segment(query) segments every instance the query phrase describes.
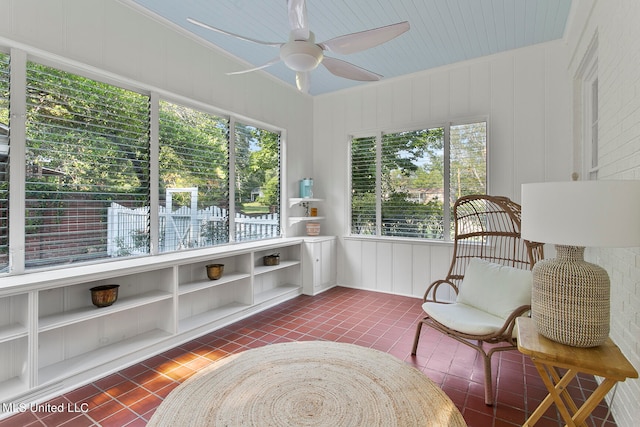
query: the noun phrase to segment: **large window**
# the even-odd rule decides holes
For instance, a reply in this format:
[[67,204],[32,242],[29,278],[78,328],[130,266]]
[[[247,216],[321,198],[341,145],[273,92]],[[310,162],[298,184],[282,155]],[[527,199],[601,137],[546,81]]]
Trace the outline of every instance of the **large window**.
[[[113,251],[113,247],[135,246],[137,253],[148,253],[149,165],[149,98],[143,95],[36,63],[30,61],[27,66],[26,173],[25,194],[26,220],[25,239],[25,265],[29,267],[76,262],[113,255],[125,255]],[[111,206],[121,206],[141,212],[135,235],[119,236],[114,231],[110,210]],[[123,237],[127,242],[118,242]]]
[[458,197],[469,194],[481,194],[486,192],[486,122],[473,123],[390,133],[381,132],[377,134],[351,138],[351,235],[387,236],[443,240],[450,238],[451,228],[449,216],[450,208]]
[[235,123],[235,130],[235,241],[241,241],[254,240],[280,236],[280,133],[241,123]]
[[159,252],[166,252],[189,248],[210,246],[229,242],[229,205],[228,201],[229,187],[229,149],[228,138],[229,120],[201,111],[164,101],[160,101],[159,172]]
[[[124,257],[149,255],[280,236],[280,131],[247,122],[237,123],[233,117],[213,114],[204,107],[196,108],[168,101],[157,95],[88,77],[20,56],[12,62],[9,54],[0,54],[0,273]],[[26,75],[26,86],[12,87],[9,79],[14,73],[19,79]],[[20,148],[9,156],[9,128],[14,128],[14,145]],[[9,168],[15,181],[9,186]],[[9,234],[9,215],[14,220]],[[9,117],[17,117],[16,123],[9,123]],[[19,202],[9,206],[10,199]],[[12,106],[20,111],[9,112]]]

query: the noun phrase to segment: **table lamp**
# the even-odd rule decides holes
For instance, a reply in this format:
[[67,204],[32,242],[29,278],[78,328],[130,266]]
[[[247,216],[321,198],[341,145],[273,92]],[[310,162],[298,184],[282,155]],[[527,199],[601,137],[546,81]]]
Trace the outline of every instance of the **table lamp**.
[[584,261],[584,247],[631,247],[640,246],[640,180],[597,180],[522,184],[521,237],[527,240],[555,244],[557,257],[540,261],[533,267],[533,282],[531,316],[539,333],[551,340],[575,347],[594,347],[602,344],[609,336],[610,314],[610,283],[608,273],[600,266]]

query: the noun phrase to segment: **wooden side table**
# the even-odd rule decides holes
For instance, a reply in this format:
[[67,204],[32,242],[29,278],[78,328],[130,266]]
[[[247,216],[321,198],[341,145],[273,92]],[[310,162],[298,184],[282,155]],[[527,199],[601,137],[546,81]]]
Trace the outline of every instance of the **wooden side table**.
[[[609,337],[602,346],[590,348],[581,348],[564,345],[545,338],[538,333],[531,318],[519,317],[517,321],[517,341],[519,351],[531,358],[549,392],[547,396],[529,418],[523,426],[533,426],[551,405],[555,403],[567,426],[584,426],[586,419],[616,383],[627,378],[638,378],[638,373]],[[571,380],[580,372],[605,378],[579,409],[566,389]],[[562,376],[558,368],[567,369],[566,373]]]

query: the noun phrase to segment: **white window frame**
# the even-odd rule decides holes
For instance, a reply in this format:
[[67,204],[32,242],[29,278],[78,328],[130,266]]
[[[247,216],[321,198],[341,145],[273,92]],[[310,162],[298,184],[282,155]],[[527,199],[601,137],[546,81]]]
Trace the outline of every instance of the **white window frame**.
[[[380,172],[382,160],[382,136],[385,134],[424,129],[444,128],[444,141],[443,154],[444,168],[443,172],[444,178],[444,201],[448,201],[450,197],[451,186],[450,181],[450,130],[452,126],[470,124],[482,122],[486,123],[485,145],[487,153],[486,158],[486,195],[490,192],[489,171],[489,116],[476,116],[443,123],[424,125],[414,125],[403,128],[395,128],[391,130],[382,129],[352,133],[347,136],[347,156],[349,160],[347,166],[348,185],[345,193],[346,199],[346,235],[350,238],[421,241],[438,242],[452,242],[450,233],[444,232],[443,240],[436,240],[410,237],[382,236],[382,212],[381,179]],[[351,190],[352,186],[351,161],[351,140],[366,137],[375,137],[376,149],[376,235],[353,234],[352,229],[352,215]],[[445,230],[451,227],[451,208],[450,203],[443,203],[443,213]]]
[[[11,57],[10,115],[11,121],[11,155],[10,164],[19,167],[10,167],[9,186],[9,206],[11,222],[9,233],[9,268],[5,273],[10,276],[25,273],[25,191],[24,182],[26,173],[23,166],[25,161],[26,75],[26,61],[33,61],[68,72],[150,96],[150,142],[151,148],[149,173],[151,206],[158,206],[158,102],[160,98],[227,117],[234,120],[280,134],[280,237],[285,237],[286,199],[287,195],[286,180],[286,155],[287,133],[285,129],[228,111],[135,81],[46,52],[24,47],[7,46],[3,51],[9,53]],[[149,257],[158,256],[157,247],[154,243],[158,241],[157,211],[151,208],[150,247]],[[107,258],[75,264],[80,265],[100,264],[124,258]],[[51,265],[37,270],[52,270],[69,267],[67,265]],[[233,194],[230,190],[229,208],[233,208],[234,200]],[[163,256],[180,256],[178,252],[163,253]],[[234,164],[233,154],[230,154],[230,165]],[[232,136],[230,131],[230,148],[233,147]],[[29,268],[28,272],[35,271]]]
[[579,129],[581,136],[579,143],[579,148],[575,156],[579,158],[581,180],[597,180],[600,166],[599,161],[599,135],[598,126],[599,122],[598,99],[599,84],[598,75],[598,38],[597,33],[592,40],[581,62],[576,75],[577,87],[581,110],[579,116]]

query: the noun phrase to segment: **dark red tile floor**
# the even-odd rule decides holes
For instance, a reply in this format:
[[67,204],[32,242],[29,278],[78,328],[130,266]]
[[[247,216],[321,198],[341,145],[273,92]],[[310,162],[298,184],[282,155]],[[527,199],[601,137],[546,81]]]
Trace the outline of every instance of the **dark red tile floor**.
[[[0,421],[0,427],[69,426],[144,426],[162,401],[173,389],[200,369],[225,356],[255,347],[286,341],[323,340],[345,342],[373,348],[389,353],[420,369],[443,389],[460,410],[469,426],[494,427],[521,425],[546,395],[546,391],[531,361],[516,351],[499,353],[494,356],[494,383],[496,389],[496,404],[490,408],[484,404],[483,373],[482,362],[475,351],[428,328],[424,328],[416,358],[410,355],[416,323],[422,315],[419,299],[338,287],[314,297],[301,296],[172,349],[51,400],[49,404],[76,407],[79,412],[45,413],[25,412]],[[584,395],[596,387],[594,377],[581,376],[569,388],[576,401],[584,401]],[[551,408],[537,426],[563,426],[555,409]],[[590,426],[601,426],[608,409],[603,403],[586,422]],[[604,426],[612,427],[616,424],[610,418]]]

